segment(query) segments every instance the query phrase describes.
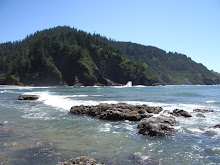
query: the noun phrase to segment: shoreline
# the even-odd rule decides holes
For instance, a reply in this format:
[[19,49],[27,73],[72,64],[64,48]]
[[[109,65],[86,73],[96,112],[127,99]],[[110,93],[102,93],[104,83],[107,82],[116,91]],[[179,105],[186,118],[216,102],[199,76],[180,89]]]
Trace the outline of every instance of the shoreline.
[[95,86],[97,85],[91,86],[58,86],[60,85],[56,86],[30,86],[26,85],[28,86],[12,85],[0,85],[0,89],[1,87],[4,88],[9,87],[16,88],[20,87],[21,88],[26,88],[24,87],[31,88],[42,88],[53,87],[57,88],[55,87],[72,87],[76,88],[89,87],[112,87],[119,88],[123,87],[121,88],[126,87],[162,87],[160,86],[166,87],[179,86],[183,87],[181,86],[220,86],[220,84],[215,84],[211,85],[166,85],[150,86],[139,85],[129,86],[124,85],[118,86]]

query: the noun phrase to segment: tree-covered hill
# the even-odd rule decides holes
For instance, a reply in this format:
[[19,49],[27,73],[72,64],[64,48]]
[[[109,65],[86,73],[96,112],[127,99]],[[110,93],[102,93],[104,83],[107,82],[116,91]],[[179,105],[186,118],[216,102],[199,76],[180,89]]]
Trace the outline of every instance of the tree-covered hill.
[[119,51],[109,44],[105,42],[101,41],[99,37],[87,33],[70,27],[65,26],[63,27],[58,27],[40,31],[28,36],[22,41],[11,42],[0,44],[0,84],[20,84],[41,86],[44,85],[65,85],[63,84],[72,85],[108,85],[125,84],[130,81],[137,85],[155,85],[161,83],[153,73],[149,69],[138,62],[134,62],[130,60]]
[[86,86],[91,85],[110,85],[125,84],[130,80],[135,85],[182,84],[204,84],[208,85],[215,84],[220,84],[220,74],[209,70],[204,66],[193,61],[185,55],[171,52],[168,53],[158,48],[150,46],[146,46],[129,42],[117,42],[106,38],[96,34],[92,34],[66,26],[63,27],[59,26],[54,28],[43,30],[27,36],[24,40],[0,44],[0,84],[18,84],[42,86],[43,85],[82,85]]
[[205,84],[205,85],[220,84],[220,75],[215,72],[209,70],[203,65],[195,62],[185,55],[171,52],[166,53],[166,51],[160,49],[155,47],[142,45],[129,42],[117,42],[109,40],[106,40],[106,38],[102,38],[102,40],[109,43],[117,49],[118,49],[131,60],[142,63],[146,67],[150,69],[158,78],[158,79],[166,84],[186,85]]

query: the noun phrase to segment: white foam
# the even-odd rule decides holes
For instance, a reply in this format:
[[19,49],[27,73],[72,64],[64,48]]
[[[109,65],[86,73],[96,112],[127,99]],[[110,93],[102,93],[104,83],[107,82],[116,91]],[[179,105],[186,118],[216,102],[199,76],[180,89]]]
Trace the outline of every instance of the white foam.
[[200,134],[204,133],[204,131],[198,128],[187,128],[189,131],[195,134]]
[[39,93],[40,92],[36,92],[34,93],[25,93],[28,94],[35,94],[40,95],[40,99],[39,97],[38,101],[42,101],[44,104],[55,107],[60,108],[60,111],[69,111],[72,106],[77,106],[84,105],[88,106],[97,105],[101,103],[116,104],[119,102],[117,101],[111,100],[107,101],[103,101],[87,100],[75,100],[72,98],[77,97],[88,97],[88,95],[63,95],[65,96],[59,95],[51,95],[51,94],[47,92],[43,92]]
[[73,106],[88,105],[96,105],[100,104],[96,101],[84,100],[72,100],[68,98],[63,98],[65,97],[55,95],[51,95],[47,93],[42,93],[40,96],[39,101],[43,101],[45,103],[43,104],[49,105],[51,106],[60,108],[66,110],[71,110],[69,109]]
[[176,130],[179,130],[183,127],[179,126],[174,126],[172,127]]
[[88,96],[93,97],[99,97],[104,95],[61,95],[61,97],[66,98],[72,98],[77,97],[75,98],[80,97],[90,97]]
[[163,108],[164,109],[172,111],[172,110],[177,109],[181,109],[185,110],[189,112],[191,112],[194,110],[192,109],[201,108],[201,109],[205,107],[201,105],[191,104],[176,104],[162,103],[154,102],[138,101],[124,101],[124,103],[126,103],[134,105],[142,105],[144,104],[150,106],[158,106]]
[[210,101],[205,101],[206,104],[220,104],[220,101],[208,100]]
[[105,124],[100,126],[101,127],[99,131],[100,132],[110,132],[112,125],[108,123]]
[[71,98],[84,97],[88,97],[90,95],[61,95],[58,97],[65,98]]
[[132,85],[132,81],[128,81],[126,85],[124,86],[128,87],[131,87]]
[[4,94],[5,93],[16,93],[16,92],[9,90],[3,90],[5,91],[0,91],[0,93]]
[[216,138],[220,138],[220,128],[206,128],[204,132],[215,137]]
[[115,104],[120,103],[118,101],[110,100],[108,101],[100,101],[100,103]]
[[129,86],[110,86],[113,88],[127,88]]
[[135,130],[133,126],[127,123],[125,125],[125,129],[129,130],[130,131],[134,131]]

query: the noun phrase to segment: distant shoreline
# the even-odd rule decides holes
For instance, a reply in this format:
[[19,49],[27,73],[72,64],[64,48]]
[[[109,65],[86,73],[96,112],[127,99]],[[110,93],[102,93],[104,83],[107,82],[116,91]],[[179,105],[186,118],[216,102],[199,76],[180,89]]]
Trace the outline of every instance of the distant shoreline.
[[[17,85],[0,85],[0,87],[19,87],[19,86]],[[20,86],[21,87],[22,87],[24,86]]]
[[[123,85],[119,86],[29,86],[13,85],[0,85],[0,88],[5,88],[9,87],[14,88],[43,88],[47,87],[45,88],[50,87],[77,87],[75,88],[79,87],[77,88],[82,87],[119,87],[119,88],[121,87],[154,87],[152,86],[136,85],[132,86],[128,86],[124,85],[124,86]],[[162,86],[169,86],[167,87],[172,86],[220,86],[220,84],[215,84],[211,85],[159,85],[155,87]]]

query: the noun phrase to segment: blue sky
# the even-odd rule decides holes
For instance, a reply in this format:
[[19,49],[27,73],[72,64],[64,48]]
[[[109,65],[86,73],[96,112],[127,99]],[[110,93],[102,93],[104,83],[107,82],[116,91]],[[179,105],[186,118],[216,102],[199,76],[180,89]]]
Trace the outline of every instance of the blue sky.
[[131,0],[46,0],[0,0],[0,43],[8,41],[22,40],[29,34],[34,33],[35,31],[60,25],[68,25],[91,33],[95,32],[118,41],[129,41],[142,44],[155,46],[164,50],[185,54],[190,57],[195,61],[203,64],[209,69],[220,72],[220,0]]

